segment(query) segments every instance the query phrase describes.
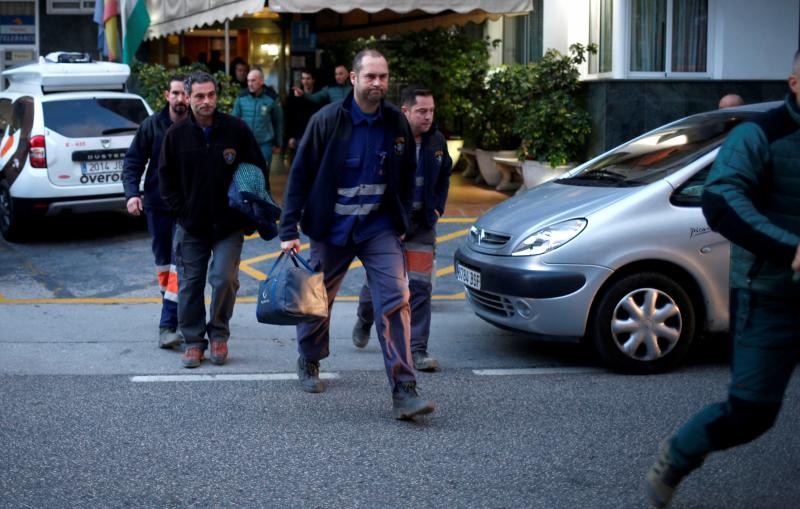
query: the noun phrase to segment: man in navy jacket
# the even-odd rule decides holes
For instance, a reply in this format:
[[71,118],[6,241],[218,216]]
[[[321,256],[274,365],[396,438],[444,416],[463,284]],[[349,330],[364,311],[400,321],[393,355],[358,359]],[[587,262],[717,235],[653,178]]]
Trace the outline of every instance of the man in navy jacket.
[[[448,193],[452,162],[447,150],[446,140],[433,123],[435,103],[431,91],[418,85],[410,85],[401,92],[401,109],[409,122],[416,143],[417,165],[410,228],[404,239],[409,276],[411,319],[411,349],[414,368],[423,371],[436,371],[439,362],[427,352],[430,331],[431,311],[431,299],[436,237],[435,225],[443,214]],[[364,285],[361,291],[356,323],[353,330],[353,341],[356,347],[363,348],[368,343],[370,331],[374,318],[370,292],[368,286]]]
[[[163,94],[168,103],[161,111],[150,116],[141,124],[132,143],[125,156],[122,176],[128,212],[137,217],[144,211],[152,240],[152,250],[155,260],[158,280],[162,295],[162,308],[159,326],[159,348],[172,348],[181,345],[182,338],[178,331],[177,304],[178,284],[172,243],[175,230],[175,218],[161,198],[159,190],[158,173],[159,155],[165,132],[172,124],[185,118],[188,110],[188,99],[184,90],[183,75],[173,75],[169,80],[167,89]],[[140,194],[140,182],[146,169],[143,200]]]
[[[280,225],[281,248],[285,252],[300,251],[298,223],[311,239],[311,261],[323,271],[330,308],[352,260],[357,256],[364,265],[376,312],[380,317],[377,330],[384,357],[385,368],[393,393],[393,416],[399,420],[433,412],[434,406],[417,394],[415,372],[411,365],[409,292],[401,236],[406,233],[413,192],[415,164],[414,141],[406,119],[397,108],[384,101],[389,79],[388,63],[381,53],[371,48],[356,55],[350,78],[355,90],[343,100],[328,105],[314,115],[301,141],[289,175]],[[302,390],[315,393],[325,391],[319,376],[319,361],[329,355],[329,318],[297,325],[298,351],[298,375]]]

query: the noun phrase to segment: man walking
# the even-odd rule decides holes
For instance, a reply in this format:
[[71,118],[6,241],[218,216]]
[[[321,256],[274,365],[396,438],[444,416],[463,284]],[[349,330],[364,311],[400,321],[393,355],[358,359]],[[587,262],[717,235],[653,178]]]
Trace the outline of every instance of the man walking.
[[682,479],[702,464],[707,454],[750,442],[770,429],[777,418],[786,387],[800,356],[800,181],[797,170],[800,159],[800,51],[794,57],[792,73],[788,80],[792,93],[787,96],[785,104],[735,128],[722,146],[706,182],[703,198],[703,210],[710,227],[732,241],[730,278],[732,291],[730,316],[733,345],[730,388],[727,401],[711,405],[698,413],[663,444],[657,462],[647,474],[648,497],[655,507],[667,507]]
[[264,84],[264,77],[261,69],[255,68],[248,73],[247,78],[248,93],[239,96],[234,103],[232,114],[242,119],[251,129],[260,147],[269,171],[273,153],[280,153],[283,136],[283,112],[279,101],[267,94],[267,88]]
[[297,87],[293,87],[294,97],[302,97],[314,103],[322,105],[335,102],[343,99],[349,95],[352,90],[352,86],[349,79],[350,74],[344,65],[339,65],[335,67],[335,84],[323,87],[320,91],[313,93],[309,93],[302,89]]
[[[179,286],[178,299],[178,323],[185,342],[183,360],[184,368],[199,367],[209,340],[211,347],[210,362],[223,365],[228,355],[229,324],[239,286],[238,270],[243,242],[243,216],[228,206],[227,192],[239,163],[245,162],[258,166],[267,176],[265,160],[249,128],[238,118],[216,111],[217,82],[206,72],[194,72],[184,82],[191,109],[186,119],[174,125],[165,135],[159,163],[160,192],[165,203],[177,217],[175,240],[175,255]],[[206,319],[204,295],[207,274],[212,291],[208,323]]]
[[[439,366],[438,361],[428,353],[427,348],[430,331],[432,282],[435,254],[436,232],[435,225],[443,214],[448,193],[452,162],[447,150],[446,140],[433,122],[435,105],[432,92],[418,85],[412,85],[401,91],[401,110],[407,118],[416,143],[416,157],[417,161],[410,227],[404,239],[408,269],[410,296],[411,338],[411,351],[414,368],[421,371],[435,371]],[[362,349],[368,343],[374,316],[369,287],[365,284],[361,289],[356,322],[352,335],[354,345]]]
[[[417,394],[415,372],[411,366],[409,294],[401,237],[409,227],[407,213],[411,205],[415,166],[412,135],[404,116],[396,107],[384,101],[389,79],[388,63],[380,52],[369,48],[356,54],[350,78],[354,88],[353,93],[341,101],[329,104],[313,116],[300,145],[289,175],[280,225],[281,248],[285,252],[300,251],[298,222],[311,240],[311,261],[323,271],[330,309],[351,262],[357,256],[364,265],[376,312],[381,317],[376,325],[386,371],[393,392],[393,416],[402,420],[433,412],[434,406]],[[330,317],[298,325],[298,373],[301,389],[317,394],[325,388],[319,377],[319,362],[329,355],[329,329]]]
[[[321,105],[305,100],[301,97],[292,96],[288,98],[286,130],[287,142],[287,148],[290,150],[296,150],[299,141],[303,135],[312,115],[318,111]],[[308,68],[301,71],[301,83],[304,94],[312,94],[314,91],[315,79],[312,73]]]
[[[175,217],[170,212],[160,196],[158,174],[159,155],[165,132],[172,124],[185,118],[188,108],[188,100],[184,90],[183,76],[174,75],[169,78],[167,90],[163,93],[167,103],[161,111],[150,116],[139,127],[135,137],[125,156],[122,176],[128,212],[136,217],[144,212],[152,239],[151,247],[155,260],[157,276],[162,296],[161,319],[160,317],[158,346],[166,349],[180,346],[182,338],[178,331],[177,308],[178,285],[174,259],[173,240],[175,229]],[[140,183],[145,171],[144,192],[144,201],[140,194]]]

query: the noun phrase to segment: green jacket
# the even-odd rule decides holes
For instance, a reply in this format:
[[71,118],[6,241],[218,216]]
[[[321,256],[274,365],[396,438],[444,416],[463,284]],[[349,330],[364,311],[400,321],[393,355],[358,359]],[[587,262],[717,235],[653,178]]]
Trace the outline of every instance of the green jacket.
[[302,96],[314,103],[321,104],[331,103],[345,98],[352,90],[352,86],[348,81],[343,85],[332,85],[323,87],[320,91],[310,94],[305,94]]
[[800,242],[800,113],[795,97],[789,94],[784,105],[764,113],[752,121],[737,126],[724,142],[706,181],[703,197],[703,212],[711,228],[731,240],[731,287],[749,289],[755,292],[775,296],[800,297],[800,284],[792,281],[793,273],[790,266]]
[[280,102],[270,97],[265,88],[260,95],[256,96],[251,93],[240,95],[236,100],[233,107],[232,115],[241,118],[252,130],[258,144],[270,144],[274,147],[281,145],[283,138],[283,112]]

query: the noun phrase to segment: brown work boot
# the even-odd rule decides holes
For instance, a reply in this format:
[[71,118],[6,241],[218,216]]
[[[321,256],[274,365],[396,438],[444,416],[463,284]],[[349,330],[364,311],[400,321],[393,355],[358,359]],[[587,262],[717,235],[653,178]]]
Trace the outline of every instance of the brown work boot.
[[194,368],[199,367],[201,362],[203,359],[203,352],[202,348],[198,347],[189,347],[184,351],[182,359],[182,363],[185,368]]
[[228,353],[227,341],[221,340],[211,340],[210,343],[210,349],[211,351],[209,360],[212,364],[219,365],[223,365],[226,361]]

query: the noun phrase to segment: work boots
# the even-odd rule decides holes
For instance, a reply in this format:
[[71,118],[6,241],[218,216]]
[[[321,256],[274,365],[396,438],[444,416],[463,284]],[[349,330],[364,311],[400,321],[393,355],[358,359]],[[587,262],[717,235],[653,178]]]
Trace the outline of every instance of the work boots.
[[392,394],[393,410],[393,417],[396,419],[411,419],[416,416],[432,413],[435,409],[434,405],[430,402],[420,397],[417,391],[415,382],[396,383]]
[[421,371],[435,371],[439,368],[439,364],[437,360],[433,357],[429,355],[426,351],[413,351],[412,354],[412,358],[414,369]]
[[679,484],[690,471],[682,471],[675,468],[669,453],[670,446],[668,442],[664,442],[661,446],[659,451],[659,455],[655,464],[651,467],[646,476],[646,488],[648,499],[652,507],[660,509],[668,507],[675,493]]
[[169,349],[180,346],[182,342],[183,338],[176,330],[171,328],[161,327],[159,330],[159,340],[158,344],[159,348],[165,349]]
[[302,358],[298,358],[297,367],[298,377],[301,388],[303,391],[311,393],[320,393],[326,389],[319,377],[319,362],[311,361],[306,361]]
[[362,318],[358,318],[352,332],[352,338],[354,346],[358,348],[363,348],[367,345],[370,338],[370,333],[372,324],[361,319]]

